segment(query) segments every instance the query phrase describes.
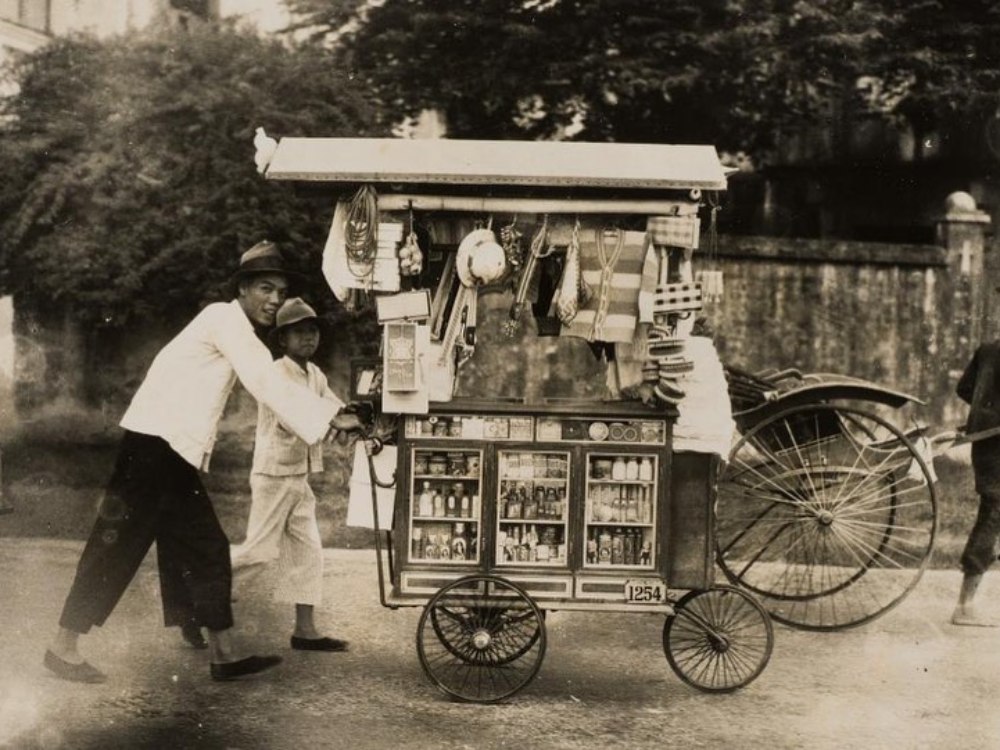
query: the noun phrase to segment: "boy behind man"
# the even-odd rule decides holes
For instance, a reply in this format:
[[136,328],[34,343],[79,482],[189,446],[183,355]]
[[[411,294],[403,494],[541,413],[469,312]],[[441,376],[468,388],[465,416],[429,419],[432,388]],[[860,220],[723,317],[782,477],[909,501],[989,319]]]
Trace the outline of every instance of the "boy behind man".
[[[344,640],[319,635],[314,620],[314,607],[321,603],[323,570],[322,544],[316,517],[316,500],[308,480],[309,474],[323,471],[322,442],[310,446],[285,427],[272,409],[260,402],[251,475],[251,505],[246,541],[233,550],[234,589],[262,571],[267,564],[277,560],[282,575],[275,598],[295,604],[295,627],[291,640],[292,649],[316,651],[345,651],[349,645]],[[274,363],[275,371],[288,382],[298,384],[334,404],[338,411],[345,405],[329,388],[326,376],[310,359],[319,347],[320,333],[316,312],[299,297],[287,300],[277,312],[276,325],[269,335],[284,356]]]

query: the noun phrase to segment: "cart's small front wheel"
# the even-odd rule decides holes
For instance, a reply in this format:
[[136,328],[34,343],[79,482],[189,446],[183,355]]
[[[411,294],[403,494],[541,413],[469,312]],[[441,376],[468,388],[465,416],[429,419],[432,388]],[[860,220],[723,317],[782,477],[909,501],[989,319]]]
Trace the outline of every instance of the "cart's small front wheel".
[[497,576],[474,574],[453,581],[438,591],[423,609],[417,628],[417,650],[422,667],[436,686],[451,697],[470,702],[493,703],[514,695],[534,679],[544,656],[546,641],[543,613],[525,591],[515,584]]
[[773,629],[769,614],[753,597],[734,587],[720,586],[708,590],[687,592],[674,606],[674,614],[668,616],[663,628],[663,648],[670,666],[685,683],[707,692],[729,692],[747,685],[759,676],[769,661],[773,647]]

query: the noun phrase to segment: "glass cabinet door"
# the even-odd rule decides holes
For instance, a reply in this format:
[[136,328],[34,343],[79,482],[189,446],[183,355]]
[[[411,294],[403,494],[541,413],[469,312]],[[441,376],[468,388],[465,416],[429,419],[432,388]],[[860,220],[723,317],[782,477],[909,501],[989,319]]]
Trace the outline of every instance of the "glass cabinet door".
[[567,566],[567,529],[570,465],[570,453],[564,452],[515,450],[499,450],[498,455],[496,565]]
[[481,518],[482,451],[471,449],[440,449],[413,447],[411,457],[409,561],[448,564],[476,563],[480,560]]
[[616,567],[640,569],[650,569],[654,567],[653,552],[656,547],[657,455],[615,453],[588,453],[586,460],[585,554],[584,566],[588,568]]

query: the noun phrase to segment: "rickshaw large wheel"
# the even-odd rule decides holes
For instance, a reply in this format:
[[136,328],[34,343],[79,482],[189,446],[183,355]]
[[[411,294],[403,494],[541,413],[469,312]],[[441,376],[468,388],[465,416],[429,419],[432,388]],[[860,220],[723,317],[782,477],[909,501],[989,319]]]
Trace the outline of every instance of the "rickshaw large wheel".
[[512,696],[532,681],[540,668],[547,647],[543,613],[527,593],[519,586],[498,576],[475,574],[452,581],[438,591],[425,606],[417,626],[417,651],[421,664],[431,681],[448,696],[467,702],[494,703]]
[[707,590],[687,592],[674,606],[674,614],[667,617],[663,631],[663,648],[668,662],[676,674],[686,683],[705,692],[730,692],[745,686],[758,677],[769,661],[773,648],[773,629],[770,616],[754,597],[735,587],[719,586]]
[[937,516],[932,474],[915,446],[898,428],[876,414],[844,405],[818,404],[793,407],[770,416],[750,428],[734,448],[719,481],[716,508],[717,560],[728,580],[756,594],[775,620],[797,628],[822,631],[848,628],[868,622],[894,607],[915,587],[927,565],[936,533]]

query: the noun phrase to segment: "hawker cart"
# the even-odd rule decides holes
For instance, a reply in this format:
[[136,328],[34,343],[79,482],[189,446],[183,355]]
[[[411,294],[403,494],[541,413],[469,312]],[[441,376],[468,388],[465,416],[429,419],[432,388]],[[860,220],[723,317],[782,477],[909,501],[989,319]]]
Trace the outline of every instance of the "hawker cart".
[[[296,181],[337,202],[323,266],[332,290],[347,304],[357,302],[357,292],[374,296],[383,334],[381,359],[355,366],[351,397],[373,402],[382,414],[398,415],[388,434],[366,440],[381,601],[387,608],[421,607],[416,643],[419,660],[433,683],[449,696],[466,701],[497,702],[529,685],[539,669],[547,647],[545,612],[558,610],[646,613],[665,617],[661,649],[679,678],[698,689],[723,693],[747,685],[762,672],[772,652],[773,632],[768,612],[743,588],[716,585],[713,505],[720,457],[710,452],[674,450],[678,400],[686,396],[677,376],[693,368],[676,325],[700,308],[703,289],[691,276],[691,255],[698,243],[703,194],[725,189],[725,174],[712,147],[701,146],[290,138],[262,149],[258,156],[269,179]],[[652,264],[651,304],[655,320],[638,391],[644,398],[561,400],[457,397],[454,391],[455,370],[470,358],[483,322],[478,296],[496,291],[512,299],[504,330],[512,334],[531,312],[540,336],[580,323],[562,302],[586,304],[583,286],[570,276],[581,237],[594,239],[603,267],[588,278],[597,296],[585,333],[636,322],[611,305],[646,284]],[[561,277],[551,305],[541,303],[539,269],[559,256]],[[395,465],[378,471],[375,463],[388,442],[396,453]],[[393,488],[393,508],[379,508],[379,487]],[[717,404],[727,404],[724,381]],[[614,265],[636,249],[635,260]]]
[[[466,701],[493,702],[511,696],[534,679],[546,650],[545,614],[547,610],[653,613],[665,615],[662,644],[668,663],[683,681],[704,691],[725,692],[747,685],[761,673],[771,654],[773,635],[768,615],[755,599],[738,588],[713,585],[712,504],[715,462],[705,455],[672,462],[670,415],[635,404],[560,403],[534,406],[455,400],[425,416],[406,416],[399,440],[392,530],[385,540],[376,533],[381,600],[386,607],[422,606],[417,633],[417,653],[430,679],[447,694]],[[393,481],[374,472],[376,485]],[[676,589],[689,590],[675,599]]]
[[736,420],[741,435],[720,478],[716,511],[717,554],[720,567],[731,582],[755,594],[778,622],[809,630],[836,630],[867,623],[897,605],[918,583],[931,555],[937,520],[931,445],[922,427],[900,428],[899,409],[920,401],[910,395],[855,378],[831,374],[803,374],[796,370],[752,374],[732,367],[728,373]]

